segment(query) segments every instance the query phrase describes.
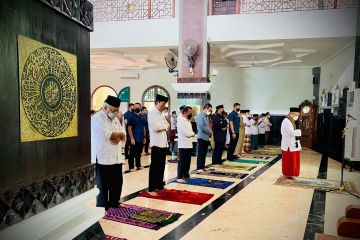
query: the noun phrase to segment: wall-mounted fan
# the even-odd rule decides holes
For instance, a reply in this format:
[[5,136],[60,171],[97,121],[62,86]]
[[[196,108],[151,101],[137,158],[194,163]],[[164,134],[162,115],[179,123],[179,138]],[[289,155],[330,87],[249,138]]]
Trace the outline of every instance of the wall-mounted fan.
[[173,70],[176,68],[177,64],[177,58],[175,54],[171,52],[169,52],[165,54],[165,62],[167,66],[169,69],[169,73],[178,72],[178,70]]
[[190,76],[193,76],[194,72],[193,70],[195,65],[195,54],[197,53],[198,49],[198,45],[196,41],[192,39],[188,39],[184,41],[183,46],[184,52],[187,57],[188,57],[190,72],[189,71]]

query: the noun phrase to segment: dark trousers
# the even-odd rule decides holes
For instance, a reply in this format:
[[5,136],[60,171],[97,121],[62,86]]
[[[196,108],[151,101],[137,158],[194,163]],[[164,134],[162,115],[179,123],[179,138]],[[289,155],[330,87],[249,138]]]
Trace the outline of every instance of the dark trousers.
[[231,134],[230,137],[230,141],[227,153],[227,160],[233,160],[234,158],[234,154],[236,146],[238,141],[239,135],[239,133],[236,133],[236,136],[234,140]]
[[124,152],[125,150],[125,159],[128,159],[129,157],[129,149],[131,144],[130,143],[130,139],[126,139],[125,147]]
[[149,191],[152,192],[156,190],[160,190],[164,188],[163,179],[165,166],[166,158],[166,154],[167,148],[162,148],[154,146],[151,149],[151,162],[149,172]]
[[101,191],[97,197],[96,207],[105,207],[106,210],[110,208],[118,208],[121,195],[122,188],[123,182],[122,168],[122,164],[106,165],[96,164],[96,182],[97,188]]
[[270,131],[266,131],[265,134],[265,145],[269,145],[270,139]]
[[259,134],[258,136],[259,142],[259,146],[264,146],[265,144],[265,134]]
[[150,141],[149,137],[149,133],[147,131],[146,136],[146,143],[144,145],[144,149],[145,153],[148,153],[149,145]]
[[178,179],[185,179],[190,177],[189,172],[190,168],[192,151],[194,149],[190,148],[179,148],[179,159],[177,173],[178,173],[177,178]]
[[198,141],[197,162],[197,170],[204,169],[205,167],[205,162],[208,150],[208,146],[210,142],[199,138]]
[[213,153],[212,160],[212,164],[220,164],[222,161],[222,156],[224,149],[226,141],[225,140],[223,141],[216,141],[215,139],[215,147]]
[[135,145],[130,145],[130,151],[128,161],[129,166],[129,170],[134,168],[134,159],[137,168],[141,167],[141,155],[143,147],[143,143],[141,142],[135,142]]

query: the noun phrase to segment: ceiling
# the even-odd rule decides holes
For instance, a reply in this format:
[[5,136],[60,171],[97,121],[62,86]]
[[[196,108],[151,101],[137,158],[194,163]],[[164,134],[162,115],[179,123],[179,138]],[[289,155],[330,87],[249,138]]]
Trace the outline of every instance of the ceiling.
[[[320,65],[343,49],[354,43],[354,38],[327,38],[325,39],[307,39],[285,40],[249,41],[218,43],[211,43],[211,53],[210,55],[212,68],[257,68],[312,67]],[[91,49],[91,69],[100,71],[119,70],[137,70],[160,69],[167,68],[164,59],[165,54],[170,51],[177,53],[177,49],[161,48],[115,48],[111,49]]]

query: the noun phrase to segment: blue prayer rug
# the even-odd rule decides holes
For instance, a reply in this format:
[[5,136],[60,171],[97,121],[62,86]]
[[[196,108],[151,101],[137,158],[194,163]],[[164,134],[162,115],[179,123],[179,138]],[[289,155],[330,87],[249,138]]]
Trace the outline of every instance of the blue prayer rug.
[[[186,182],[180,184],[186,184],[199,186],[208,187],[212,188],[225,189],[231,185],[235,183],[234,182],[218,180],[209,179],[201,178],[189,178],[191,179],[186,179]],[[175,180],[174,180],[169,183],[179,183]]]

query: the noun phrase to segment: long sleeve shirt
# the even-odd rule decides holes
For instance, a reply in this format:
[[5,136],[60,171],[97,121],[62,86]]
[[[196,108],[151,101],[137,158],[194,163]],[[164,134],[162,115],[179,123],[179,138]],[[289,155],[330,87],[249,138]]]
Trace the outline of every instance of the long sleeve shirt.
[[263,119],[262,119],[260,120],[259,121],[258,126],[258,130],[259,134],[265,134],[265,131],[266,125]]
[[264,121],[266,125],[265,130],[266,131],[268,132],[271,131],[271,127],[272,125],[269,119],[267,117],[263,119],[265,120]]
[[91,121],[91,163],[97,163],[103,165],[110,165],[123,163],[124,156],[122,154],[122,144],[121,140],[117,145],[112,145],[110,138],[113,132],[125,132],[118,118],[110,119],[104,111],[100,110],[92,116]]
[[281,142],[281,150],[286,151],[290,150],[290,152],[299,151],[301,150],[300,140],[296,140],[296,137],[301,136],[301,130],[299,129],[294,129],[294,126],[292,122],[287,118],[285,118],[282,123],[281,126],[281,133],[282,137]]
[[[167,129],[169,128],[169,124],[164,115],[155,107],[148,112],[148,123],[150,139],[150,146],[156,146],[161,148],[165,148],[168,146],[167,139]],[[161,130],[160,133],[156,131]]]
[[192,129],[192,127],[191,123],[188,119],[183,116],[179,116],[177,124],[178,138],[178,148],[193,148],[192,139],[192,138],[195,134]]
[[251,134],[254,135],[258,135],[259,133],[257,123],[258,122],[253,119],[250,120],[251,130]]
[[251,128],[251,124],[249,118],[245,115],[243,115],[243,121],[246,125],[245,130],[245,134],[250,135],[252,134]]
[[197,136],[198,140],[200,138],[206,141],[209,141],[209,138],[211,133],[211,129],[210,129],[208,116],[203,112],[202,112],[197,116],[196,120],[197,130]]

